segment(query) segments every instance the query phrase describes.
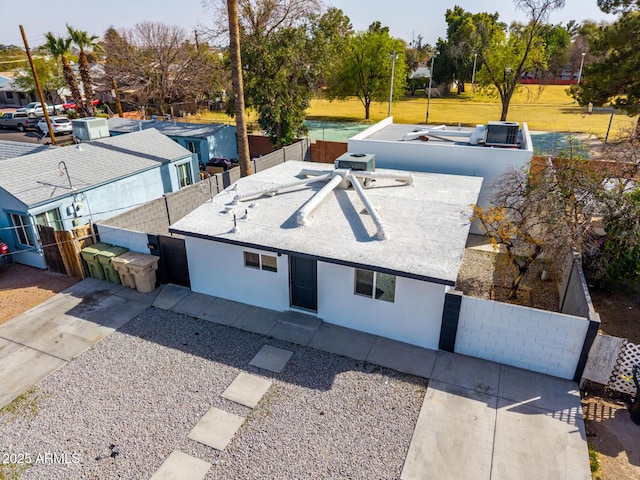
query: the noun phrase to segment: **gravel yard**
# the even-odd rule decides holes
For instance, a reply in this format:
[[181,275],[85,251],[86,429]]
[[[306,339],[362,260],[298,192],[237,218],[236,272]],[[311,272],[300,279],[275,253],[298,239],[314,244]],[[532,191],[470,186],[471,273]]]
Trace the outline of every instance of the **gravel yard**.
[[[68,465],[37,464],[26,469],[20,479],[148,479],[175,449],[214,464],[205,478],[399,478],[427,386],[427,380],[301,346],[151,308],[100,343],[44,380],[18,404],[11,405],[15,410],[0,413],[0,453],[30,453],[34,459],[38,453],[68,454]],[[188,433],[212,405],[248,419],[223,453],[186,438]],[[256,408],[250,409],[220,397],[222,393],[241,371],[272,379],[273,384]],[[249,362],[265,343],[295,352],[281,374],[275,374],[249,366]]]

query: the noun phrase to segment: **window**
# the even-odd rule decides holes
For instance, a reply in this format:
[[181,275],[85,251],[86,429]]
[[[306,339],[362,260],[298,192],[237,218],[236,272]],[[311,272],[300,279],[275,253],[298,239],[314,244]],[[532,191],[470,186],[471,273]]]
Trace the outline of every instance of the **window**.
[[15,229],[16,236],[19,244],[21,245],[34,247],[35,243],[32,230],[29,221],[27,217],[23,215],[11,214],[10,216]]
[[19,99],[21,99],[21,100],[26,98],[24,94],[25,93],[19,92],[18,91]]
[[177,165],[177,169],[178,177],[180,188],[182,188],[192,184],[192,180],[191,165],[190,163],[186,163]]
[[244,256],[244,263],[246,267],[254,268],[272,272],[277,272],[277,257],[269,255],[260,254],[251,252],[247,252],[243,252]]
[[359,269],[355,269],[355,284],[354,293],[376,299],[393,303],[395,300],[395,292],[396,276],[388,274]]
[[6,97],[12,99],[14,98],[13,92],[9,91],[6,92]]
[[261,255],[262,270],[270,271],[273,272],[277,272],[277,258],[274,256],[265,255]]
[[187,141],[186,144],[187,149],[191,152],[196,154],[199,159],[201,150],[200,147],[200,142],[192,141]]
[[53,228],[58,231],[64,230],[63,228],[58,209],[52,209],[52,210],[38,214],[35,216],[37,224],[42,225],[49,226]]
[[256,268],[260,269],[260,255],[256,253],[250,252],[246,252],[245,250],[244,255],[244,262],[246,267]]

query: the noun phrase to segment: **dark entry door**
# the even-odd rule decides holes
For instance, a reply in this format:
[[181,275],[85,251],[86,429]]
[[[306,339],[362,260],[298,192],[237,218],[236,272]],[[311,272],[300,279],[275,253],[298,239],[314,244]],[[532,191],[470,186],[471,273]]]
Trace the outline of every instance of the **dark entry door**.
[[314,311],[317,311],[317,261],[301,257],[290,256],[289,261],[291,300],[291,306]]
[[187,287],[190,287],[190,280],[184,239],[169,236],[148,234],[148,244],[151,254],[160,257],[158,264],[157,277],[159,283],[164,284],[171,283]]

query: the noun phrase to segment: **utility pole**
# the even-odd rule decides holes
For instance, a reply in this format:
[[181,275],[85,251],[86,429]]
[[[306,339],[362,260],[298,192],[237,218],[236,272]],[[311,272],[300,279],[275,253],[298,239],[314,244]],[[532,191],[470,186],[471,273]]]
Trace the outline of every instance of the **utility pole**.
[[117,84],[115,78],[112,78],[112,86],[117,108],[120,118],[124,118],[123,111],[119,95]]
[[45,120],[47,124],[52,143],[52,144],[56,145],[56,139],[49,116],[47,107],[41,87],[39,81],[34,63],[31,54],[29,46],[23,26],[19,25],[20,30],[24,44],[26,53],[30,64],[40,102],[43,109]]

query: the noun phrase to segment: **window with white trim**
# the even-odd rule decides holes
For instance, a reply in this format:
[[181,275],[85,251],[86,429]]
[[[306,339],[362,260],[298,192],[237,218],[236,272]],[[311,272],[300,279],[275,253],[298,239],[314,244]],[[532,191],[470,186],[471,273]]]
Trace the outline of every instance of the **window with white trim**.
[[276,256],[261,254],[251,252],[243,251],[244,259],[244,263],[245,267],[260,269],[267,271],[273,272],[277,272],[277,258]]
[[51,227],[58,231],[64,230],[62,224],[60,217],[59,210],[56,208],[36,215],[35,218],[37,224]]
[[395,301],[395,294],[396,276],[384,273],[360,269],[355,269],[354,282],[354,294],[361,295],[392,303]]
[[192,180],[191,163],[184,163],[176,166],[180,188],[182,188],[192,184]]
[[35,242],[32,229],[29,220],[27,216],[15,214],[10,214],[10,217],[13,224],[17,240],[19,245],[31,247],[35,247]]

